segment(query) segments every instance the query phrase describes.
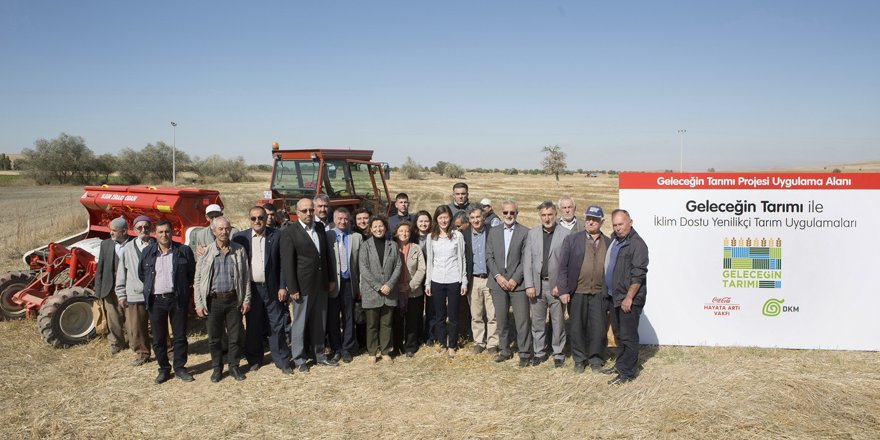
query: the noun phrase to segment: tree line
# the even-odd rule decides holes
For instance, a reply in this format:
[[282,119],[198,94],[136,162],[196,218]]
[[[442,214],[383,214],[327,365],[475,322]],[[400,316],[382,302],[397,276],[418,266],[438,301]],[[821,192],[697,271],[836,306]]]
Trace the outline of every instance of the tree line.
[[[37,139],[33,149],[24,149],[22,158],[16,161],[15,165],[38,184],[100,184],[107,183],[128,184],[157,183],[172,181],[172,146],[163,142],[149,143],[141,149],[125,148],[115,155],[108,153],[97,155],[89,148],[82,137],[62,133],[54,139]],[[192,158],[178,147],[174,154],[178,176],[182,172],[191,172],[197,175],[199,181],[206,182],[226,181],[239,182],[250,179],[249,168],[242,156],[229,159],[214,155],[203,158]]]
[[509,175],[525,174],[532,175],[546,174],[555,176],[558,184],[560,175],[585,174],[608,173],[613,174],[617,172],[610,170],[585,171],[581,169],[573,171],[567,169],[566,154],[559,145],[543,146],[540,151],[545,154],[540,169],[526,169],[522,170],[514,168],[501,169],[497,168],[476,168],[466,169],[460,165],[444,161],[439,161],[432,167],[423,166],[408,156],[403,164],[394,170],[400,172],[406,179],[425,179],[425,173],[432,172],[445,177],[454,178],[463,178],[467,172],[480,173],[503,173]]

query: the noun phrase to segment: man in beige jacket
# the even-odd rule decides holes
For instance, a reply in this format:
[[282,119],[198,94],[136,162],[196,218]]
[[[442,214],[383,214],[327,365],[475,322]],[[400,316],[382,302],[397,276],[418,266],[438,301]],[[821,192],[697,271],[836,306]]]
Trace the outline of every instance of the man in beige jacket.
[[239,367],[239,360],[242,344],[242,315],[249,310],[251,298],[249,260],[244,247],[229,240],[232,229],[227,218],[222,216],[213,219],[211,226],[215,240],[206,247],[204,254],[198,257],[194,282],[194,297],[196,313],[200,318],[207,318],[208,339],[213,371],[211,381],[216,383],[222,378],[222,339],[224,335],[228,338],[228,359],[230,375],[239,381],[245,378]]

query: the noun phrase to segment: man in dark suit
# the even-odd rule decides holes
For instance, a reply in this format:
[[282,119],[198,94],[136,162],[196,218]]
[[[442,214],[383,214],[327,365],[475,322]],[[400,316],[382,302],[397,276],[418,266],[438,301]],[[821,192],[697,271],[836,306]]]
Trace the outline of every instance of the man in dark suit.
[[107,321],[108,331],[108,340],[110,344],[111,354],[115,355],[127,347],[124,330],[124,315],[120,309],[115,291],[115,279],[118,265],[124,244],[128,241],[127,231],[128,227],[126,220],[122,217],[118,217],[109,222],[110,237],[101,242],[95,277],[95,296],[101,300],[102,308]]
[[185,367],[188,355],[187,326],[187,316],[190,299],[190,289],[194,279],[196,262],[193,252],[189,247],[172,241],[173,230],[171,222],[165,218],[157,222],[155,232],[157,241],[149,245],[144,249],[138,268],[138,276],[144,284],[143,291],[152,329],[154,333],[152,341],[153,349],[159,368],[159,372],[155,380],[157,384],[167,381],[170,377],[172,366],[169,362],[167,352],[168,326],[170,321],[173,339],[173,363],[174,375],[188,383],[194,379]]
[[268,325],[270,350],[275,366],[285,374],[291,374],[290,364],[291,354],[285,330],[290,320],[287,304],[288,294],[285,281],[281,273],[280,244],[280,231],[267,226],[268,214],[263,207],[255,206],[248,211],[252,227],[238,233],[233,237],[233,241],[243,246],[249,258],[251,273],[251,295],[250,310],[246,315],[246,331],[244,347],[244,354],[249,365],[248,371],[257,371],[262,364],[264,355],[263,345],[264,335]]
[[517,222],[518,210],[515,202],[509,200],[502,203],[502,226],[490,230],[487,241],[487,265],[489,273],[488,283],[495,308],[500,347],[500,353],[495,357],[495,362],[502,362],[512,357],[510,349],[510,332],[508,328],[508,311],[512,306],[516,330],[517,344],[519,352],[519,367],[525,367],[529,365],[532,354],[532,344],[529,301],[525,294],[523,260],[526,244],[528,228]]
[[566,344],[565,313],[565,306],[558,297],[558,291],[555,287],[559,270],[559,253],[564,240],[571,232],[567,229],[558,226],[556,219],[557,207],[550,201],[544,201],[538,208],[541,224],[529,231],[524,262],[525,272],[524,281],[526,294],[530,301],[532,330],[535,354],[532,365],[538,365],[548,358],[547,348],[546,319],[549,310],[552,333],[551,344],[554,367],[559,368],[564,365],[564,348]]
[[600,231],[604,215],[602,208],[598,206],[589,206],[585,216],[585,230],[570,235],[563,243],[559,258],[559,276],[555,279],[560,301],[569,305],[570,325],[569,332],[574,370],[579,373],[583,372],[588,363],[592,371],[599,371],[605,360],[606,334],[606,309],[604,290],[604,272],[606,252],[611,240]]
[[336,289],[335,270],[332,264],[325,229],[314,221],[314,201],[305,198],[298,200],[297,207],[298,220],[294,222],[282,233],[280,252],[282,270],[293,302],[293,322],[291,328],[292,357],[298,369],[302,372],[308,372],[307,355],[305,351],[304,333],[308,329],[311,348],[317,365],[336,366],[337,362],[327,359],[324,352],[328,292]]
[[327,337],[331,349],[335,352],[333,360],[341,360],[346,363],[351,362],[358,346],[355,334],[354,309],[355,292],[359,291],[358,253],[362,240],[362,235],[358,233],[352,233],[350,213],[345,207],[339,207],[333,214],[335,229],[326,231],[332,266],[337,274],[337,283],[338,289],[331,291],[328,300],[327,323]]

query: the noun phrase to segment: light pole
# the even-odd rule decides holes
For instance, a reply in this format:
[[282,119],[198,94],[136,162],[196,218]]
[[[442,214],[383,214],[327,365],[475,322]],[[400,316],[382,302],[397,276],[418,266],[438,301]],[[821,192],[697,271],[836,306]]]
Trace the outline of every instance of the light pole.
[[679,173],[683,172],[683,142],[684,136],[687,130],[685,129],[678,129],[677,132],[679,134],[680,140],[680,168]]
[[176,188],[176,129],[177,123],[172,121],[170,123],[172,127],[173,133],[172,156],[172,186]]

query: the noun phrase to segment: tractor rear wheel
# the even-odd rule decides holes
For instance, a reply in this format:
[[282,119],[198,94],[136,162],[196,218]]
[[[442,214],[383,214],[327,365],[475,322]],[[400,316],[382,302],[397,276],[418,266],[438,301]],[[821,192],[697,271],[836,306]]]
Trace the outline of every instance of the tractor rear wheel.
[[4,318],[8,320],[21,318],[25,316],[26,311],[24,306],[13,302],[12,297],[17,293],[25,288],[33,279],[33,275],[28,272],[14,271],[3,274],[0,278],[0,314]]
[[91,290],[79,287],[73,287],[60,290],[48,298],[39,311],[37,322],[40,333],[46,342],[55,347],[65,347],[86,342],[96,336],[96,317],[93,311],[93,303],[95,299]]

